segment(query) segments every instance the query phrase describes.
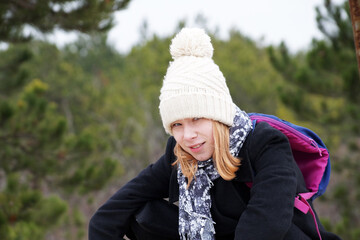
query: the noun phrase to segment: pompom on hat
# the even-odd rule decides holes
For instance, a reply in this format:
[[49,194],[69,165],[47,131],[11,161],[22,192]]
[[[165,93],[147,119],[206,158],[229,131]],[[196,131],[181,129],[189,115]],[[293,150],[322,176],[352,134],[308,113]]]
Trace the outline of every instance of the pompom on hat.
[[160,113],[165,131],[171,135],[171,123],[178,120],[197,117],[215,120],[224,123],[225,125],[232,126],[236,107],[233,102],[224,77],[218,66],[212,61],[213,49],[210,38],[203,29],[195,28],[183,28],[172,40],[170,50],[173,60],[169,65],[166,75],[164,78],[159,99],[160,99]]

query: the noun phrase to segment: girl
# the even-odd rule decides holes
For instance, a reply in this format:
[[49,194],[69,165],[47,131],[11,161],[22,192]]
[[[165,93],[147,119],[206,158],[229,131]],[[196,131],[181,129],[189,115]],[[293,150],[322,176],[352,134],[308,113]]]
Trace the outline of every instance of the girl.
[[[294,207],[294,199],[297,193],[307,192],[303,177],[293,158],[289,143],[285,135],[263,122],[258,123],[254,129],[248,115],[233,103],[224,76],[212,59],[213,49],[210,38],[202,29],[183,28],[172,41],[170,51],[174,60],[169,65],[160,94],[160,114],[165,131],[171,135],[167,143],[165,154],[155,163],[149,166],[112,196],[93,216],[89,225],[89,240],[121,239],[125,235],[131,239],[228,239],[257,240],[272,239],[307,240],[319,238],[312,216],[301,212]],[[328,232],[319,224],[322,240],[340,239],[335,235]],[[247,182],[252,182],[253,186],[249,188]]]

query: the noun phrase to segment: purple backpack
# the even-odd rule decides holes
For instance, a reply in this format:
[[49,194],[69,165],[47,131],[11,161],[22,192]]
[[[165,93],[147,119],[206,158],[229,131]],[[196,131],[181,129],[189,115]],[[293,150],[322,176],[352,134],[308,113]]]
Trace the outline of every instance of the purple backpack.
[[[317,134],[307,128],[290,123],[275,116],[258,113],[248,113],[251,119],[254,127],[257,122],[266,122],[273,127],[279,130],[286,135],[290,143],[293,155],[293,156],[303,175],[305,180],[306,186],[309,192],[298,194],[295,199],[294,206],[305,214],[309,211],[313,216],[320,240],[321,238],[314,212],[307,200],[313,200],[324,193],[329,182],[330,176],[330,159],[328,150],[323,142]],[[249,185],[251,188],[251,182]]]

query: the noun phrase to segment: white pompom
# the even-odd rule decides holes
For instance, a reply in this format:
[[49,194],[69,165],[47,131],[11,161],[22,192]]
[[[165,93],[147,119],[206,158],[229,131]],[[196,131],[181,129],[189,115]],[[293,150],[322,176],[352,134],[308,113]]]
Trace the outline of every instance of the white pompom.
[[170,52],[174,60],[180,57],[187,56],[203,57],[212,58],[213,52],[213,48],[210,37],[207,35],[203,29],[195,28],[183,28],[173,39],[170,48]]

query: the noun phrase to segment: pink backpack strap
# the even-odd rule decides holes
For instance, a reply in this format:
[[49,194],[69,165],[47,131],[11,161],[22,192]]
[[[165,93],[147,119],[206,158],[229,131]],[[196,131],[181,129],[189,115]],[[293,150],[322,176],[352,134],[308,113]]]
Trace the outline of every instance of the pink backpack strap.
[[309,210],[313,218],[318,235],[320,240],[322,240],[322,238],[319,229],[315,214],[311,206],[308,202],[307,200],[311,198],[314,194],[315,193],[309,192],[307,193],[300,193],[299,195],[295,197],[294,206],[305,214],[307,214]]

